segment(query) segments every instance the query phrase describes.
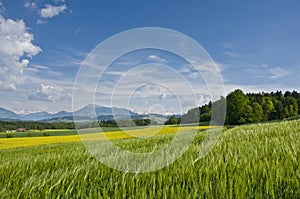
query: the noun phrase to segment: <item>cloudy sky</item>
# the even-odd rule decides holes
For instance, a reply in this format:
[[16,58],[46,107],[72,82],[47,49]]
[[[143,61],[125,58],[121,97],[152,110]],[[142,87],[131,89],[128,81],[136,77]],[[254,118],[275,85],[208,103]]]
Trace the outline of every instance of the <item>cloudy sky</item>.
[[[63,110],[72,111],[72,97],[74,81],[82,62],[99,43],[116,34],[133,28],[150,27],[162,27],[178,31],[190,37],[201,44],[220,69],[226,92],[239,88],[247,92],[286,90],[300,90],[298,81],[300,69],[299,47],[300,43],[300,1],[285,1],[187,1],[156,0],[142,1],[102,1],[94,0],[86,1],[64,0],[0,0],[0,106],[18,112],[46,111],[53,112]],[[174,108],[176,103],[187,107],[209,101],[209,92],[205,87],[205,81],[199,77],[192,76],[194,73],[184,60],[169,53],[157,50],[142,50],[124,55],[114,62],[99,81],[99,85],[96,89],[85,84],[86,90],[81,97],[90,89],[96,93],[96,104],[108,106],[123,106],[139,112],[156,111],[162,110],[169,113],[180,112]],[[194,93],[197,99],[193,99],[189,93],[185,93],[185,98],[183,102],[178,102],[178,96],[169,85],[156,83],[160,80],[164,80],[176,85],[174,89],[178,91],[187,86],[179,81],[182,74],[195,86]],[[139,78],[147,73],[154,81],[141,84],[146,78]],[[115,91],[119,95],[111,101],[111,90]],[[168,79],[171,72],[173,79]],[[127,70],[132,71],[124,76]],[[119,96],[123,94],[126,99]],[[181,75],[177,77],[178,71]]]

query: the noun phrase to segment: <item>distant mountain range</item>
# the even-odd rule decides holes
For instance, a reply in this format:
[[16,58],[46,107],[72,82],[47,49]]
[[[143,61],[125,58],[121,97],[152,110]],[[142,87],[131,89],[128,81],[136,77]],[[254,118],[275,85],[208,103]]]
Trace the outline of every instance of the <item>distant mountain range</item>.
[[30,113],[26,114],[18,114],[6,109],[0,107],[0,120],[11,121],[32,121],[55,122],[69,122],[73,121],[73,116],[76,117],[76,120],[84,121],[85,120],[87,121],[92,119],[99,120],[108,120],[113,119],[118,120],[125,119],[123,120],[132,119],[150,118],[155,120],[160,123],[166,120],[167,116],[156,114],[146,114],[140,115],[129,110],[124,108],[108,107],[101,106],[92,104],[90,104],[74,112],[70,112],[62,111],[54,114],[43,111],[43,112]]
[[6,109],[0,107],[0,119],[7,119],[16,120],[20,120],[21,118],[21,116],[13,112]]

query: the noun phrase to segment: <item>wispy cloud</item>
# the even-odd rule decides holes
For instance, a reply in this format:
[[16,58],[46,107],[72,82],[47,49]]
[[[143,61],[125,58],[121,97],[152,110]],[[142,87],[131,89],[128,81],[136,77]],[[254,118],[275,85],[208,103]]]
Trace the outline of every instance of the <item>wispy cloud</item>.
[[228,42],[220,42],[219,45],[220,47],[228,49],[232,49],[233,48],[232,44],[231,44]]
[[225,54],[232,57],[238,57],[241,55],[239,54],[234,52],[226,51],[223,53]]
[[164,59],[156,55],[149,55],[148,58],[149,59],[157,62],[164,63],[166,62],[166,59]]
[[50,68],[48,66],[42,65],[37,65],[33,64],[35,65],[31,65],[31,67],[38,69],[48,70]]
[[73,33],[73,35],[74,37],[78,35],[80,33],[81,29],[79,26],[77,29],[76,27],[76,29]]
[[274,79],[281,78],[287,76],[290,72],[287,70],[280,67],[273,67],[275,68],[271,68],[268,70],[270,74],[269,77],[269,78]]

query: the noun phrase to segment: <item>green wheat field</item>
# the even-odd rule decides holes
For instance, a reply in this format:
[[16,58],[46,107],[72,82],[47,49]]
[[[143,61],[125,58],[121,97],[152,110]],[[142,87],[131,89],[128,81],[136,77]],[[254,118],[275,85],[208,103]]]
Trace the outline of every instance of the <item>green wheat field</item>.
[[[210,153],[197,161],[202,142],[208,132],[200,128],[192,145],[187,152],[172,164],[160,170],[148,173],[135,174],[122,172],[109,168],[90,155],[81,142],[74,140],[74,142],[48,143],[41,145],[13,148],[4,148],[0,150],[0,198],[300,198],[300,120],[240,126],[224,130],[218,142]],[[142,139],[127,138],[114,140],[115,144],[122,148],[133,151],[146,150],[165,145],[173,139],[173,133]],[[0,138],[0,149],[1,142],[8,139],[12,140],[18,138]],[[30,137],[25,139],[35,139]]]

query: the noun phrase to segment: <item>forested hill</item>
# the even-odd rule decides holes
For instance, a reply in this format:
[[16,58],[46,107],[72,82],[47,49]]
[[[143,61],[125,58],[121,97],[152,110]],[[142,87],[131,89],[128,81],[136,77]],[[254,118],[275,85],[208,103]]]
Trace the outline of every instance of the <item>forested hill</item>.
[[[286,91],[284,94],[280,91],[268,93],[249,93],[245,94],[242,90],[238,89],[228,94],[226,98],[227,107],[225,124],[230,125],[246,124],[247,123],[263,122],[273,120],[283,120],[281,119],[292,117],[300,114],[300,94],[296,91]],[[222,96],[221,99],[218,101],[211,103],[189,110],[188,113],[182,116],[188,118],[193,118],[200,109],[200,122],[206,121],[210,121],[211,112],[211,108],[213,103],[218,103],[222,100],[226,100]]]

